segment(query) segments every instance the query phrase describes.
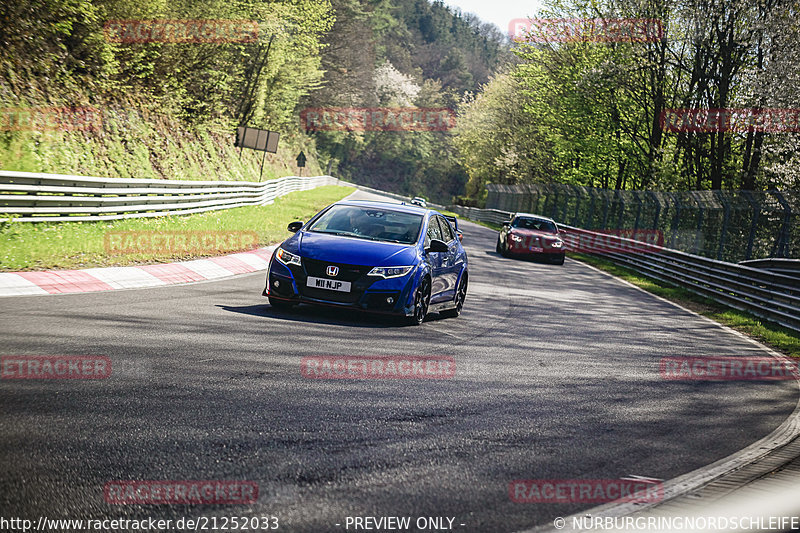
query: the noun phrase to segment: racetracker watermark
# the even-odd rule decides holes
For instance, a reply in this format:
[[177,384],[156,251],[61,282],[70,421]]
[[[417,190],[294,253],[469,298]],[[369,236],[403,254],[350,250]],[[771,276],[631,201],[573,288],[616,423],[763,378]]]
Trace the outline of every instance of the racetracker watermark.
[[412,107],[378,108],[330,107],[328,108],[307,108],[300,112],[301,126],[308,131],[403,131],[407,132],[444,131],[456,126],[456,114],[451,108],[418,108]]
[[76,107],[60,107],[5,108],[0,108],[0,131],[77,131],[98,130],[102,128],[103,121],[102,114],[97,108],[80,106]]
[[105,23],[103,30],[106,38],[109,42],[126,44],[141,43],[166,43],[189,44],[212,43],[247,43],[256,42],[258,38],[259,26],[255,21],[242,19],[238,20],[220,19],[214,20],[144,20],[130,19],[128,20],[110,20]]
[[104,244],[107,255],[115,255],[141,253],[186,254],[202,254],[244,250],[251,250],[257,247],[258,241],[258,234],[253,231],[168,231],[166,232],[106,232],[104,236]]
[[450,379],[455,376],[456,366],[454,357],[438,356],[371,356],[367,357],[359,356],[316,356],[301,358],[301,375],[306,378],[313,379]]
[[665,357],[660,360],[660,373],[663,379],[668,380],[732,381],[750,380],[763,381],[774,381],[800,379],[798,361],[768,357],[710,357],[706,358],[678,357]]
[[663,130],[673,132],[715,133],[722,132],[768,132],[772,133],[795,132],[800,131],[800,108],[788,109],[736,108],[696,109],[668,109],[661,112],[660,117],[660,125]]
[[34,356],[21,355],[17,356],[0,356],[0,379],[9,380],[32,379],[104,379],[109,377],[112,371],[111,360],[105,356],[68,356],[64,355],[52,356]]
[[111,481],[105,484],[104,489],[105,502],[112,504],[251,504],[257,502],[259,485],[252,481],[195,481],[173,480],[149,481],[126,481]]
[[538,480],[514,480],[509,485],[509,493],[511,500],[517,503],[602,503],[614,501],[623,502],[658,502],[663,500],[664,496],[663,485],[659,482],[644,480],[607,479],[542,479]]
[[661,251],[664,245],[664,236],[660,230],[650,230],[611,229],[592,232],[581,232],[569,231],[564,235],[565,251],[584,253],[651,253]]
[[519,18],[510,20],[509,27],[509,37],[513,40],[519,42],[545,43],[552,42],[560,43],[573,42],[653,42],[662,40],[664,36],[662,20],[633,18],[617,19],[595,19],[575,18],[553,19],[539,19]]

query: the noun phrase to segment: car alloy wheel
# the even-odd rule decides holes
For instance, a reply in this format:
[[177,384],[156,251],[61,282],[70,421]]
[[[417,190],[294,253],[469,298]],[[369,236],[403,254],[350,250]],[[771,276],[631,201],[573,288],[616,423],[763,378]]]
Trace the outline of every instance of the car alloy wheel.
[[421,282],[415,293],[414,300],[414,313],[412,317],[410,317],[410,323],[413,325],[421,325],[427,315],[429,307],[431,291],[430,281],[426,276]]
[[467,292],[468,282],[468,274],[465,272],[462,276],[455,298],[455,308],[441,312],[440,314],[445,317],[452,318],[460,316],[463,307]]

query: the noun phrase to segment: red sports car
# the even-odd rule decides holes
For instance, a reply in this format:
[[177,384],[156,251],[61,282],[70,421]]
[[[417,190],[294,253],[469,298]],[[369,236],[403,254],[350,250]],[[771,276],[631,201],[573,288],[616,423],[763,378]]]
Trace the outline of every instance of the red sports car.
[[505,257],[514,255],[523,256],[542,257],[562,266],[565,258],[564,241],[558,236],[559,230],[555,222],[550,218],[524,213],[516,213],[511,220],[503,223],[503,227],[498,236],[496,251]]

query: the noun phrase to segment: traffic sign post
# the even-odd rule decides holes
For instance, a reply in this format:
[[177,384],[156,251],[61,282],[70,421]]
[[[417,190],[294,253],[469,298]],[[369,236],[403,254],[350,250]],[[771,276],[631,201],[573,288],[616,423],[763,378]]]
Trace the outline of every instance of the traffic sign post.
[[240,158],[241,156],[241,149],[246,148],[263,151],[262,159],[260,168],[259,183],[263,175],[263,168],[265,157],[267,152],[276,153],[280,134],[276,132],[243,126],[238,126],[236,134],[235,146],[240,148]]

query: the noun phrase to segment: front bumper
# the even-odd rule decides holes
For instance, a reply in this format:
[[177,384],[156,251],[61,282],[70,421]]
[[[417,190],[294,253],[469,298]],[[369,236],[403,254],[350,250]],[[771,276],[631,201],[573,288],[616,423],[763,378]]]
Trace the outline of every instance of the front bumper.
[[508,253],[521,256],[540,257],[555,260],[559,259],[565,255],[565,251],[564,247],[557,248],[541,243],[530,244],[524,240],[522,242],[518,242],[508,239]]
[[[387,279],[366,275],[372,266],[349,265],[302,259],[303,266],[288,266],[276,260],[273,255],[267,275],[266,286],[261,295],[288,302],[343,307],[376,313],[406,316],[413,316],[413,290],[418,273],[416,268],[405,276]],[[330,278],[351,282],[351,290],[347,293],[323,289],[313,288],[306,285],[309,276],[325,278],[329,277],[319,268],[329,264],[334,264],[340,268],[340,278]]]

